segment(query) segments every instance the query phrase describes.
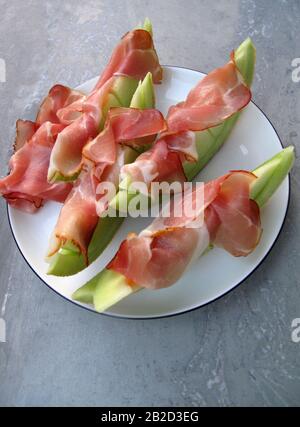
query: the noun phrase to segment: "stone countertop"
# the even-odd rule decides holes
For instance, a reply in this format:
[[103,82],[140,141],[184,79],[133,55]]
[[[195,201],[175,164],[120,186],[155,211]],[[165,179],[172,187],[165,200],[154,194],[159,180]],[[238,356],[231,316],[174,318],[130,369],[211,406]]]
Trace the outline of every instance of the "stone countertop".
[[[299,254],[300,171],[298,158],[291,175],[291,202],[283,232],[266,261],[240,286],[225,297],[203,308],[181,316],[157,320],[138,321],[113,319],[94,314],[68,303],[42,284],[24,261],[15,244],[8,225],[5,202],[1,199],[0,232],[0,317],[6,322],[6,343],[0,343],[0,405],[147,405],[216,406],[236,405],[300,405],[300,345],[291,340],[292,320],[300,317]],[[32,118],[40,100],[55,81],[75,86],[99,74],[119,37],[147,15],[153,22],[157,48],[161,63],[178,65],[208,71],[220,64],[220,58],[225,60],[229,51],[249,35],[257,47],[257,70],[253,89],[254,99],[275,125],[284,145],[293,144],[300,149],[300,84],[292,81],[292,60],[300,56],[300,4],[298,0],[223,0],[218,2],[191,0],[136,0],[42,1],[0,0],[2,13],[0,20],[0,57],[6,62],[6,83],[0,83],[0,160],[1,174],[5,173],[12,146],[16,118]]]

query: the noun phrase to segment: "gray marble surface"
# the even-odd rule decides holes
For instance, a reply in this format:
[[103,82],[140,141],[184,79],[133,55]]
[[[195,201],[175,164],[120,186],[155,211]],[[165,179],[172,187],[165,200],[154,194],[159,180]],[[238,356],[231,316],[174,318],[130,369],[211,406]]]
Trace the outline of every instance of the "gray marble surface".
[[[169,319],[142,321],[112,319],[87,312],[67,302],[48,289],[33,273],[21,257],[10,233],[4,200],[0,204],[0,317],[6,321],[6,343],[0,343],[0,405],[215,405],[219,406],[236,405],[300,405],[300,345],[291,340],[291,321],[300,317],[299,250],[300,173],[298,159],[291,176],[292,194],[287,220],[282,234],[268,258],[246,282],[226,297],[197,311]],[[39,101],[55,81],[75,86],[99,73],[119,37],[147,15],[153,20],[158,53],[162,63],[184,66],[207,71],[220,64],[220,58],[225,59],[228,51],[250,34],[257,47],[257,69],[254,88],[254,99],[275,124],[283,143],[300,147],[300,83],[293,83],[291,76],[293,58],[300,57],[300,0],[223,0],[218,2],[194,0],[138,0],[40,1],[0,0],[0,57],[6,61],[6,83],[0,83],[0,171],[4,175],[11,150],[16,118],[32,118]]]

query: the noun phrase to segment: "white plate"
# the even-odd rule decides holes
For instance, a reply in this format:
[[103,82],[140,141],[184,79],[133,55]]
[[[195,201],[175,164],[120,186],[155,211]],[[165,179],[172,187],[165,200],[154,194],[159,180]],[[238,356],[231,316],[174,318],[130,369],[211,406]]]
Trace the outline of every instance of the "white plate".
[[[158,291],[143,290],[115,305],[107,314],[131,318],[148,318],[168,316],[182,313],[202,306],[220,297],[235,287],[251,274],[264,259],[274,244],[282,227],[286,214],[289,198],[289,180],[287,177],[280,188],[262,211],[263,237],[257,249],[248,258],[235,258],[221,249],[215,249],[203,257],[189,269],[179,282],[170,288]],[[54,202],[49,202],[34,215],[27,214],[9,207],[8,212],[12,231],[18,246],[25,259],[36,274],[51,288],[66,299],[71,300],[71,294],[103,268],[114,255],[120,243],[130,231],[139,231],[149,224],[149,219],[134,219],[128,217],[110,244],[99,258],[85,270],[74,276],[61,278],[46,275],[47,265],[43,258],[47,248],[49,236],[54,226],[61,206]],[[281,150],[282,146],[277,134],[270,122],[254,103],[250,103],[242,115],[226,143],[196,179],[206,181],[219,176],[231,169],[242,169],[251,170]],[[184,68],[168,66],[164,68],[164,83],[156,87],[157,107],[165,114],[169,106],[183,100],[189,91],[205,74]],[[87,93],[94,85],[97,79],[93,79],[79,87]],[[88,307],[82,304],[75,302],[75,304]]]

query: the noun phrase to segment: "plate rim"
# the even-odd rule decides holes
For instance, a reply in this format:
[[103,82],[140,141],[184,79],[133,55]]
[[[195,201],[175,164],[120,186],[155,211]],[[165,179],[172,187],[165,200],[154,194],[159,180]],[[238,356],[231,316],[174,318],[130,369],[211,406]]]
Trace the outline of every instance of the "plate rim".
[[[289,171],[288,176],[288,198],[285,213],[279,230],[271,246],[259,263],[254,268],[254,269],[235,285],[231,288],[220,295],[211,300],[191,308],[182,310],[174,313],[151,316],[129,316],[103,312],[98,312],[86,305],[79,304],[75,301],[63,295],[53,288],[43,279],[26,258],[17,241],[11,222],[9,206],[8,202],[6,202],[6,207],[8,220],[11,233],[18,249],[26,263],[37,277],[52,291],[57,295],[66,301],[76,306],[96,315],[102,315],[108,317],[117,319],[138,320],[148,320],[168,318],[177,316],[192,312],[209,305],[217,301],[232,292],[246,281],[264,262],[277,242],[280,236],[286,221],[288,211],[290,206],[291,192],[291,176]],[[285,148],[281,139],[273,123],[260,107],[251,99],[251,101],[260,111],[267,120],[273,129],[279,141],[283,150]],[[207,75],[205,72],[188,67],[165,64],[167,65],[162,64],[162,68],[179,68]],[[94,77],[77,86],[80,86],[96,78]]]

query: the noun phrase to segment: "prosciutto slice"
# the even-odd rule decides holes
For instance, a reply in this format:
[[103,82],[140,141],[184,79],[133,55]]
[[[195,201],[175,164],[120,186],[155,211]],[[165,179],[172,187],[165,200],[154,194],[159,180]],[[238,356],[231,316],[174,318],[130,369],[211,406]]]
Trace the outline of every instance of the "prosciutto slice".
[[[127,75],[142,81],[148,72],[152,73],[154,83],[160,83],[162,79],[162,68],[159,63],[158,57],[153,43],[152,36],[148,31],[141,29],[136,29],[124,35],[120,42],[116,47],[107,66],[99,78],[95,87],[92,92],[99,89],[114,75]],[[83,104],[86,99],[82,94],[76,97],[74,91],[72,93],[73,99],[72,103],[68,102],[66,106],[61,106],[57,112],[57,116],[60,122],[64,124],[69,125],[80,116],[83,110]]]
[[15,152],[17,151],[24,146],[24,144],[32,138],[38,127],[36,123],[31,121],[18,119],[16,123],[16,137],[15,142],[13,147]]
[[51,154],[48,176],[48,181],[55,181],[57,177],[57,173],[62,177],[72,179],[79,173],[82,165],[82,150],[85,144],[96,136],[100,129],[100,124],[104,117],[104,108],[106,104],[117,77],[115,76],[110,79],[99,89],[90,94],[83,104],[81,116],[74,121],[61,132],[58,138],[54,148]]
[[[222,247],[234,256],[246,256],[252,252],[258,244],[261,234],[260,214],[258,206],[250,197],[250,185],[256,178],[252,173],[241,171],[234,171],[205,185],[203,201],[199,209],[193,215],[188,217],[184,214],[180,217],[171,216],[167,218],[160,216],[146,229],[138,235],[132,234],[122,243],[116,255],[107,268],[123,274],[129,282],[151,289],[158,289],[170,286],[180,278],[192,260],[202,255],[210,243]],[[192,203],[200,196],[197,189],[192,192]],[[205,220],[199,222],[195,221],[201,214]]]
[[250,199],[249,192],[249,186],[256,178],[253,174],[248,172],[239,171],[232,173],[223,181],[218,195],[211,205],[209,210],[206,212],[207,224],[212,239],[212,243],[224,249],[236,257],[249,255],[255,248],[259,242],[261,234],[261,228],[259,207],[256,202]]
[[75,121],[76,119],[80,117],[83,111],[83,105],[87,98],[87,95],[83,95],[78,99],[74,101],[70,104],[64,107],[60,108],[57,112],[57,116],[61,124],[69,125]]
[[118,185],[120,167],[124,164],[125,146],[135,145],[146,136],[165,130],[165,121],[161,113],[157,110],[153,109],[141,110],[129,108],[114,108],[110,110],[104,130],[84,148],[84,166],[81,173],[61,210],[52,238],[48,256],[52,256],[56,252],[68,241],[72,242],[81,251],[88,265],[88,246],[99,218],[107,206],[108,201],[102,201],[103,194],[98,194],[97,186],[101,181],[110,182]]
[[71,189],[71,185],[66,183],[53,184],[49,184],[47,180],[47,171],[49,164],[50,155],[58,134],[63,130],[65,126],[61,124],[57,114],[58,110],[65,107],[70,103],[82,101],[84,96],[79,92],[62,85],[56,85],[52,87],[40,106],[35,122],[24,120],[17,120],[16,125],[16,137],[14,145],[14,154],[11,158],[9,163],[10,171],[9,175],[0,180],[0,194],[2,194],[11,206],[27,212],[32,213],[42,206],[44,200],[51,200],[63,202]]
[[65,118],[64,114],[59,114],[60,111],[62,111],[70,105],[74,105],[74,102],[77,106],[82,105],[85,98],[84,94],[80,92],[59,84],[57,84],[51,88],[47,96],[43,101],[39,109],[36,119],[36,124],[39,126],[45,122],[49,121],[53,123],[58,123],[69,124],[70,121],[64,120]]
[[[23,145],[18,144],[17,150],[11,158],[9,163],[10,171],[9,175],[0,180],[0,192],[12,206],[31,213],[36,211],[42,204],[44,200],[54,200],[59,202],[63,202],[67,196],[71,188],[70,184],[63,183],[57,184],[49,184],[47,180],[47,171],[49,163],[50,154],[58,134],[64,127],[63,125],[44,122],[32,136],[29,141],[25,141]],[[20,133],[20,121],[18,127]]]
[[185,143],[183,135],[175,135],[170,135],[156,141],[152,148],[140,155],[134,162],[124,166],[121,170],[121,176],[124,177],[129,175],[133,181],[132,185],[139,182],[143,182],[148,185],[149,190],[151,182],[167,182],[171,183],[176,181],[182,183],[186,181],[186,179],[182,164],[182,159],[192,156],[196,156],[195,148],[191,146],[194,144],[194,139]]
[[[201,131],[216,126],[247,105],[251,98],[251,91],[244,82],[240,73],[234,61],[234,56],[232,52],[230,61],[226,65],[211,72],[198,83],[189,93],[186,100],[170,108],[167,117],[168,131],[159,139],[150,151],[139,156],[133,164],[127,165],[122,169],[122,175],[129,175],[133,181],[142,181],[148,184],[153,180],[170,182],[175,176],[180,181],[184,180],[182,164],[182,160],[197,161],[198,158],[194,131]],[[164,171],[164,164],[165,158],[174,158],[174,167],[168,167]],[[163,146],[169,151],[162,156],[156,154],[161,152]],[[176,157],[173,153],[177,153]]]
[[51,88],[48,94],[42,102],[39,108],[35,122],[27,120],[17,120],[16,125],[16,137],[14,145],[14,151],[16,151],[22,147],[26,142],[30,140],[39,127],[44,123],[48,121],[52,123],[59,123],[66,124],[59,116],[59,112],[65,108],[68,108],[69,104],[73,105],[76,104],[81,106],[85,97],[82,93],[65,86],[58,84]]
[[101,87],[115,74],[120,74],[132,76],[138,80],[142,80],[150,70],[154,83],[161,83],[163,71],[159,63],[157,54],[155,50],[151,34],[147,31],[142,29],[136,29],[125,34],[114,50],[109,63],[100,77],[95,87],[96,90]]
[[243,79],[234,61],[234,53],[232,52],[230,61],[226,65],[211,72],[198,83],[195,88],[190,91],[185,101],[178,104],[170,108],[167,119],[170,132],[176,132],[188,130],[199,131],[207,129],[217,125],[232,115],[246,106],[251,101],[251,91],[243,81]]
[[68,241],[72,242],[80,251],[85,257],[87,263],[88,263],[87,254],[87,249],[94,230],[98,221],[95,202],[96,186],[96,182],[92,170],[82,170],[80,177],[76,182],[65,203],[61,210],[53,235],[50,241],[50,247],[48,252],[48,256],[52,256],[54,254]]
[[135,148],[139,146],[141,137],[146,137],[150,135],[154,135],[166,129],[165,121],[161,113],[155,109],[148,109],[144,110],[132,108],[112,108],[109,113],[105,130],[92,141],[85,146],[83,150],[83,156],[97,164],[106,161],[107,157],[114,157],[115,151],[116,143],[120,143]]

